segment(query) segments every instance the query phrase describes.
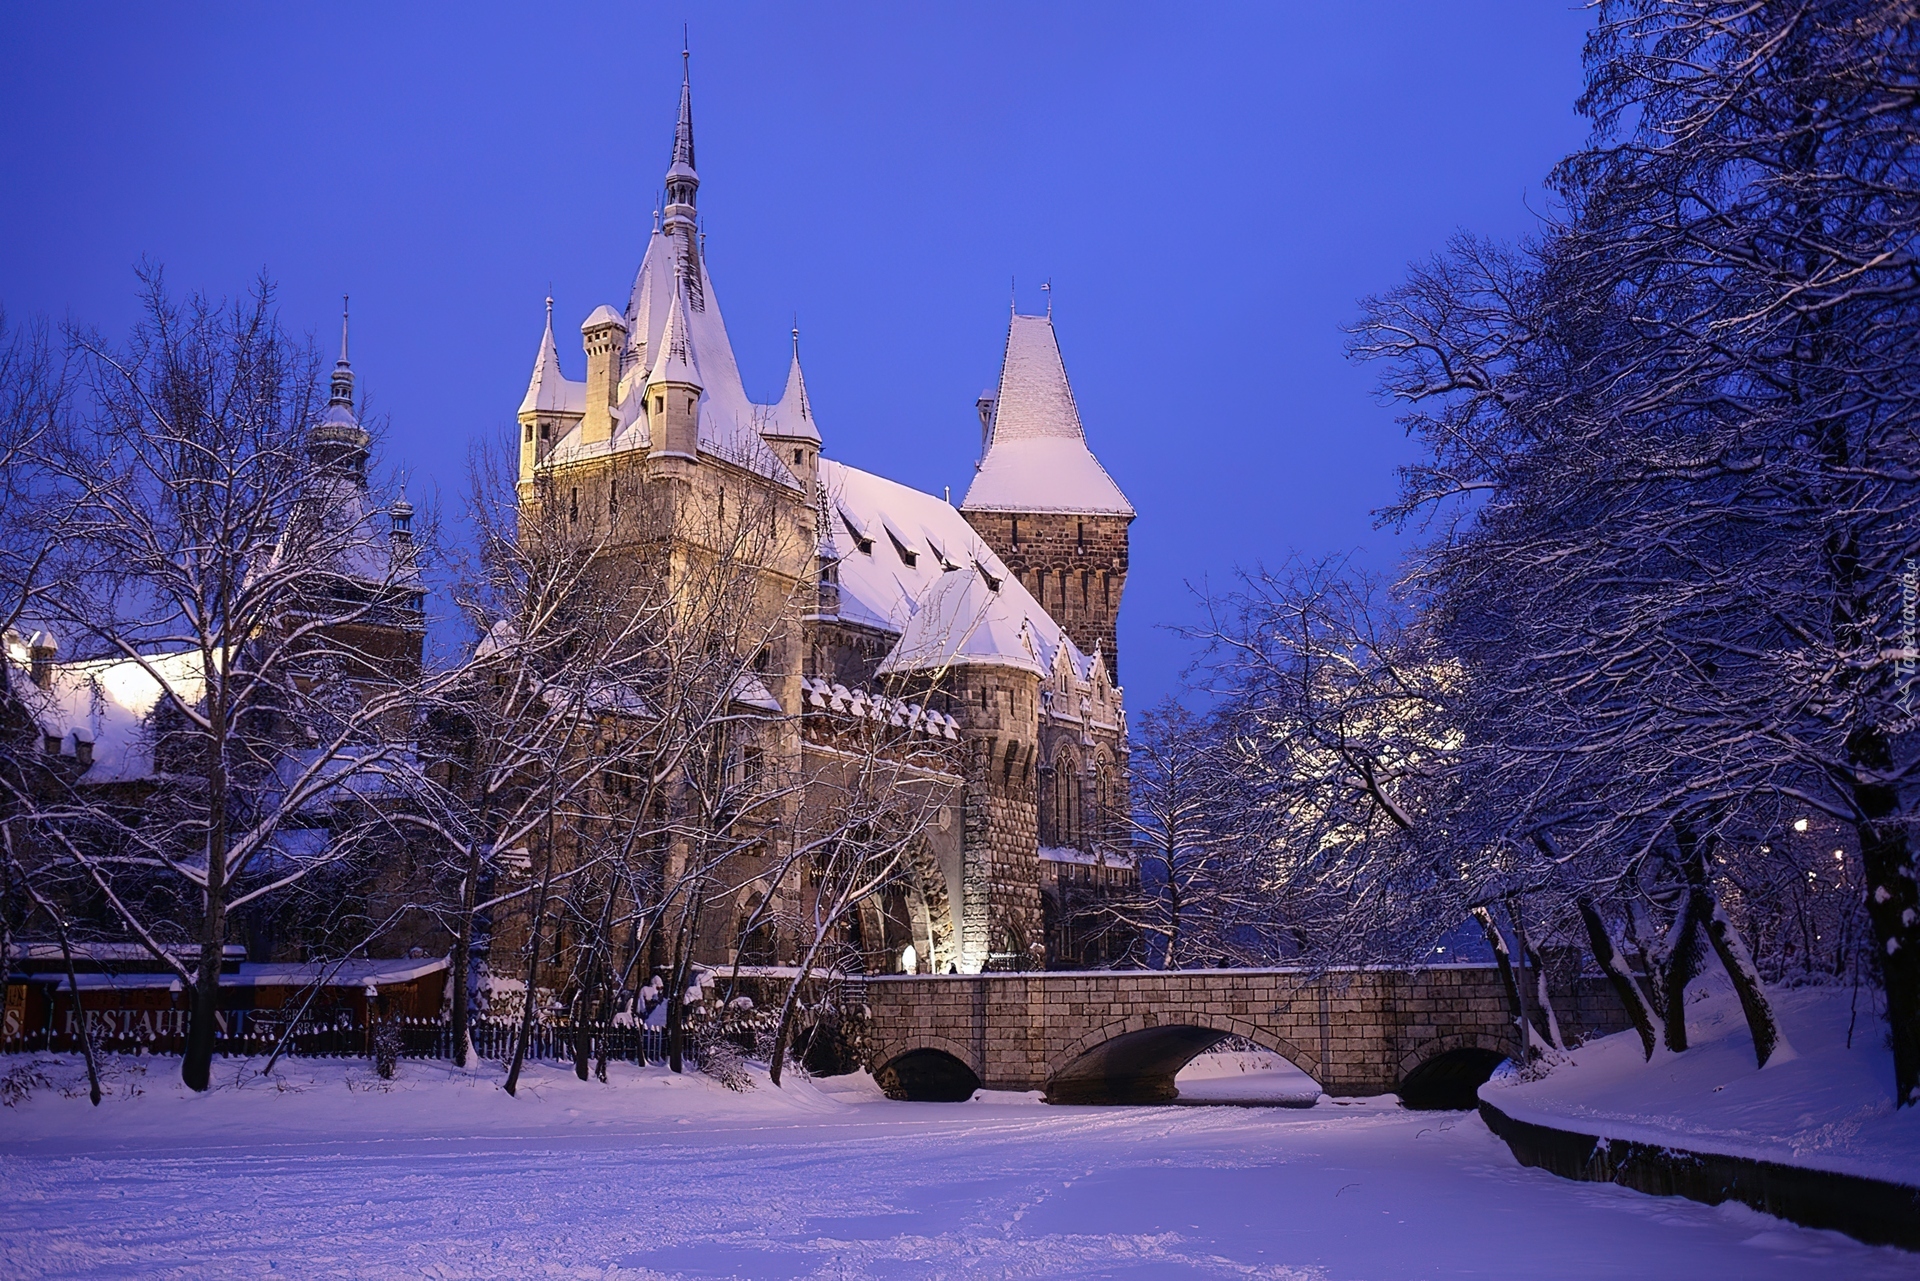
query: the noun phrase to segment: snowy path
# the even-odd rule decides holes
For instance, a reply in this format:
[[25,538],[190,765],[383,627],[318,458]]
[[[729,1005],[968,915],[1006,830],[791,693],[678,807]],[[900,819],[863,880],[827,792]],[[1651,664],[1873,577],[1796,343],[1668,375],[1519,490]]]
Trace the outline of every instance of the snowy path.
[[1404,1113],[1385,1103],[1294,1109],[1065,1109],[1011,1097],[958,1105],[893,1104],[853,1091],[816,1093],[807,1107],[774,1107],[763,1085],[730,1116],[710,1105],[609,1118],[562,1107],[574,1082],[552,1082],[541,1113],[583,1120],[516,1136],[424,1137],[416,1125],[397,1126],[407,1137],[268,1142],[219,1132],[190,1152],[161,1125],[88,1138],[84,1106],[56,1098],[1,1118],[0,1171],[0,1275],[11,1277],[493,1276],[896,1277],[1220,1276],[1289,1278],[1739,1276],[1745,1281],[1823,1275],[1863,1280],[1920,1275],[1920,1258],[1786,1225],[1755,1213],[1566,1182],[1519,1166],[1472,1115]]

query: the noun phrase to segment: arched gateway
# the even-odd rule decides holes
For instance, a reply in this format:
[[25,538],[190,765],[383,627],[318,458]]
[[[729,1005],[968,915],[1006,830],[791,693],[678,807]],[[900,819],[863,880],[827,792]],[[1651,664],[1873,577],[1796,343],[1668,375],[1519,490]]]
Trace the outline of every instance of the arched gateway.
[[[1173,1078],[1192,1058],[1229,1036],[1242,1037],[1281,1055],[1337,1096],[1397,1092],[1412,1106],[1470,1106],[1473,1089],[1512,1048],[1514,1034],[1497,969],[1489,966],[1444,966],[1405,970],[1359,969],[1319,973],[1287,969],[1251,970],[1052,972],[869,979],[869,1067],[895,1098],[968,1098],[975,1087],[1042,1091],[1053,1103],[1163,1103],[1177,1096]],[[1580,1036],[1623,1030],[1627,1021],[1604,980],[1581,979],[1554,994],[1562,1028]]]

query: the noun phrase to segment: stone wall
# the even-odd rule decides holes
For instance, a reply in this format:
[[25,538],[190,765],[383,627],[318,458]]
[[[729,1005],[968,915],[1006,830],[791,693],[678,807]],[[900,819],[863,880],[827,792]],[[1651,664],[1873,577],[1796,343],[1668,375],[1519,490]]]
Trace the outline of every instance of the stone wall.
[[965,747],[963,821],[964,890],[961,917],[961,970],[1039,968],[1045,957],[1030,954],[1036,943],[1044,950],[1044,926],[1039,884],[1037,787],[1038,783],[1037,739],[1039,682],[1036,673],[998,665],[958,667],[951,680],[951,714],[961,723]]
[[1117,617],[1128,569],[1128,517],[1039,513],[1015,514],[969,510],[963,514],[979,534],[1083,651],[1091,655],[1097,648],[1106,658],[1110,679],[1119,684]]

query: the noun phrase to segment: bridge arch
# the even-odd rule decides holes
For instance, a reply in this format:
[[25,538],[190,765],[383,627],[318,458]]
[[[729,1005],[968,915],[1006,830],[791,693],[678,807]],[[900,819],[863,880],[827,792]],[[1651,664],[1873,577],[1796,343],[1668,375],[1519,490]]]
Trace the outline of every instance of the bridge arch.
[[1399,1094],[1404,1106],[1415,1109],[1460,1110],[1476,1107],[1477,1090],[1515,1049],[1512,1037],[1479,1031],[1469,1031],[1440,1036],[1416,1046],[1398,1060]]
[[916,1036],[904,1045],[889,1049],[874,1076],[876,1081],[889,1098],[901,1101],[964,1101],[980,1088],[982,1066],[970,1048],[944,1037],[929,1034]]
[[1316,1060],[1279,1036],[1238,1019],[1175,1011],[1155,1014],[1139,1014],[1111,1022],[1080,1037],[1048,1066],[1045,1094],[1049,1103],[1159,1103],[1172,1101],[1178,1094],[1175,1077],[1193,1059],[1228,1037],[1243,1037],[1283,1058],[1318,1081],[1320,1065]]

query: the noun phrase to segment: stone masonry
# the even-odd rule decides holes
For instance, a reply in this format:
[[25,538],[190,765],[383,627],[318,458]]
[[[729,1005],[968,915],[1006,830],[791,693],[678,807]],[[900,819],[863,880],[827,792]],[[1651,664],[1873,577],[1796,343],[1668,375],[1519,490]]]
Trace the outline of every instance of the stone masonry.
[[[1286,1058],[1335,1096],[1397,1092],[1416,1071],[1458,1051],[1503,1058],[1518,1047],[1498,972],[1493,966],[1446,966],[1412,970],[1342,970],[1320,975],[1298,970],[1135,971],[1069,972],[871,979],[866,983],[871,1016],[868,1065],[885,1084],[913,1057],[950,1056],[988,1089],[1045,1090],[1049,1101],[1164,1101],[1175,1096],[1173,1077],[1186,1062],[1226,1036],[1243,1037]],[[1623,1030],[1627,1021],[1603,979],[1580,979],[1554,997],[1569,1038]]]
[[964,513],[970,524],[1084,652],[1103,654],[1111,682],[1119,683],[1117,619],[1128,568],[1130,517],[1037,512],[1020,514],[971,510]]

